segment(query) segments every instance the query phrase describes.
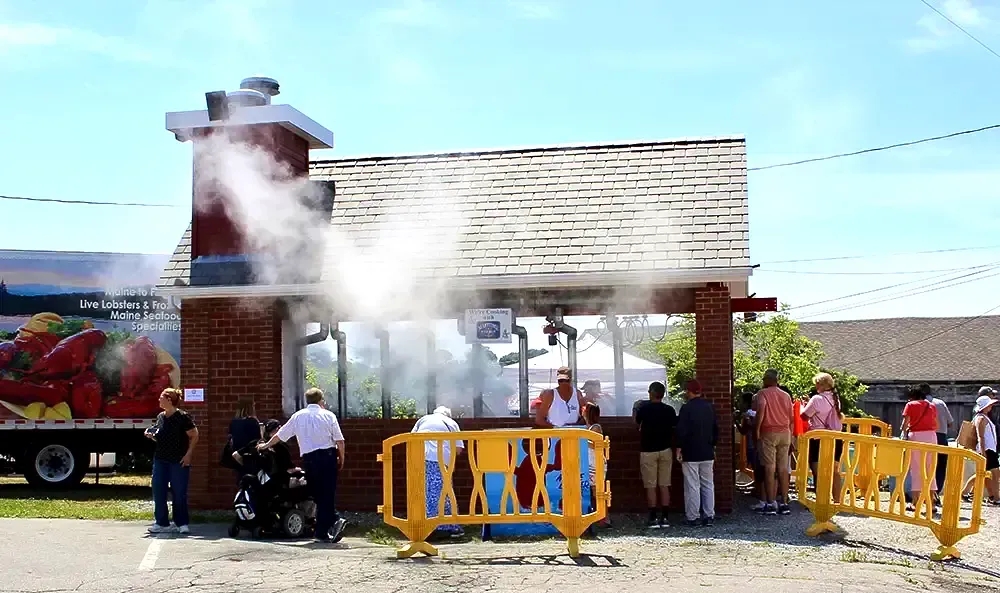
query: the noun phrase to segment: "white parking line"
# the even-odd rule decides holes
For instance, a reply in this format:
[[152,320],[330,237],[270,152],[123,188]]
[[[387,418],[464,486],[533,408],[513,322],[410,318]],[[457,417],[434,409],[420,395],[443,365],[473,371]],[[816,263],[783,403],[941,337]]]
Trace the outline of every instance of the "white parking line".
[[138,567],[138,571],[152,571],[154,568],[165,540],[155,539],[150,542],[148,549]]

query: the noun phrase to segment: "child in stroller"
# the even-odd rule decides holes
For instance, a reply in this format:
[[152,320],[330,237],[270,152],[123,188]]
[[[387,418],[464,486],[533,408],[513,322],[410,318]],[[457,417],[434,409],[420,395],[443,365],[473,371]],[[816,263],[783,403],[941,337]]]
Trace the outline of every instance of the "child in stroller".
[[[294,538],[304,537],[312,529],[315,522],[315,505],[306,487],[304,472],[293,466],[290,453],[285,445],[281,444],[268,451],[258,451],[256,441],[233,455],[242,468],[242,476],[234,503],[235,519],[229,530],[230,537],[237,537],[242,530],[249,530],[255,539],[266,534],[282,534]],[[270,420],[265,424],[264,437],[265,443],[280,427],[280,423],[275,420]]]

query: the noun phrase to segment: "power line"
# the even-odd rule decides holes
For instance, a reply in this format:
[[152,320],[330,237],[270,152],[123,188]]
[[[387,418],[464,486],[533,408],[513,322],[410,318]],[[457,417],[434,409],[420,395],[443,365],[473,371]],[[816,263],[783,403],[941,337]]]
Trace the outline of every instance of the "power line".
[[851,260],[877,258],[880,257],[892,257],[908,255],[921,255],[947,253],[978,250],[983,250],[1000,249],[1000,245],[990,245],[986,246],[982,246],[951,248],[925,251],[905,252],[901,252],[885,254],[841,256],[835,256],[819,258],[787,260],[780,260],[761,262],[757,265],[781,264],[792,263],[804,263]]
[[861,303],[857,303],[834,309],[811,314],[798,318],[803,319],[815,318],[819,316],[846,311],[882,303],[889,302],[940,290],[951,288],[968,283],[979,281],[995,277],[1000,276],[1000,272],[964,280],[960,282],[953,282],[961,277],[922,287],[918,287],[902,293],[885,298]]
[[840,272],[834,271],[830,272],[820,271],[777,269],[759,268],[758,271],[762,273],[779,273],[809,275],[823,275],[872,276],[905,275],[927,274],[945,272],[955,272],[970,269],[967,267],[961,268],[934,269],[926,270],[895,271],[879,272]]
[[[791,310],[797,310],[823,304],[839,301],[914,284],[919,284],[947,276],[952,276],[951,272],[928,278],[921,278],[904,282],[889,285],[863,291],[787,308],[786,311]],[[969,273],[916,287],[915,289],[927,288],[933,286],[976,275],[993,270],[1000,266],[1000,262],[995,262],[991,263],[962,269],[962,271],[976,270]]]
[[0,199],[9,200],[33,202],[84,205],[118,206],[139,207],[164,208],[175,208],[181,206],[178,204],[154,203],[122,202],[94,201],[86,200],[71,200],[47,198],[40,198],[17,196],[0,195]]
[[979,128],[961,131],[939,136],[926,138],[889,145],[871,148],[850,152],[770,165],[757,167],[753,167],[746,169],[749,171],[761,171],[765,170],[799,165],[842,158],[904,147],[971,134],[977,133],[993,129],[1000,128],[1000,123]]
[[909,348],[928,341],[945,334],[986,316],[1000,308],[999,304],[979,315],[965,320],[943,330],[911,343],[871,356],[855,360],[838,366],[846,368],[859,363],[874,360]]
[[999,54],[986,44],[935,7],[926,0],[919,0],[925,5],[951,24],[971,39],[998,58],[1000,58],[1000,54]]

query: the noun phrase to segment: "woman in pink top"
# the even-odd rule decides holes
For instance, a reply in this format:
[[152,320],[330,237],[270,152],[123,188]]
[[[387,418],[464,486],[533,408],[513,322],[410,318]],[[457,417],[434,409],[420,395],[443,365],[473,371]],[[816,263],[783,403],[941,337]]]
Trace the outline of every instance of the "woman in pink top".
[[[835,383],[833,377],[827,373],[820,373],[813,378],[817,394],[813,395],[801,412],[801,418],[809,423],[809,430],[828,430],[840,432],[843,427],[841,407],[839,396],[835,393]],[[808,460],[815,484],[817,481],[817,467],[819,460],[819,441],[813,440],[809,444]],[[842,481],[840,471],[833,471],[833,501],[839,504],[841,497]],[[839,440],[835,444],[835,467],[839,466],[843,450],[843,441]]]

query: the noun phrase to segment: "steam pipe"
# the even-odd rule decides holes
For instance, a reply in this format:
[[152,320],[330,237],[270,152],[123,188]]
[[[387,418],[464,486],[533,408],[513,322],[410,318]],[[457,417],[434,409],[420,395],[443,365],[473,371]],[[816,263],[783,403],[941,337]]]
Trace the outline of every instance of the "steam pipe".
[[518,325],[516,323],[512,325],[512,332],[518,336],[519,370],[519,415],[523,418],[528,417],[530,404],[529,400],[528,349],[528,333],[526,328]]
[[305,353],[305,349],[309,345],[324,341],[330,333],[330,324],[321,322],[319,330],[315,333],[304,336],[296,341],[295,359],[296,373],[299,378],[296,382],[296,392],[295,396],[296,402],[296,408],[300,409],[304,407],[304,392],[305,362],[306,358]]
[[382,419],[387,420],[392,419],[392,409],[390,377],[389,366],[390,359],[389,342],[389,335],[388,331],[384,329],[380,329],[375,333],[379,341],[380,359],[380,376],[382,408]]
[[624,393],[624,373],[623,350],[623,339],[621,329],[618,323],[617,315],[612,312],[608,312],[606,316],[606,325],[612,334],[614,370],[615,394],[615,401],[616,415],[623,416],[628,414],[628,410],[625,408],[627,404]]
[[346,333],[340,330],[338,324],[337,329],[331,329],[330,335],[337,343],[337,397],[338,413],[341,418],[345,418],[347,414],[347,391],[348,387],[347,370],[347,338]]
[[426,385],[427,407],[427,413],[431,414],[437,406],[437,361],[436,338],[434,331],[431,328],[427,333],[427,370]]
[[578,379],[577,374],[577,329],[565,323],[563,317],[563,308],[557,307],[553,315],[546,318],[556,330],[568,336],[567,337],[568,365],[570,369],[574,388],[578,388],[577,383]]

